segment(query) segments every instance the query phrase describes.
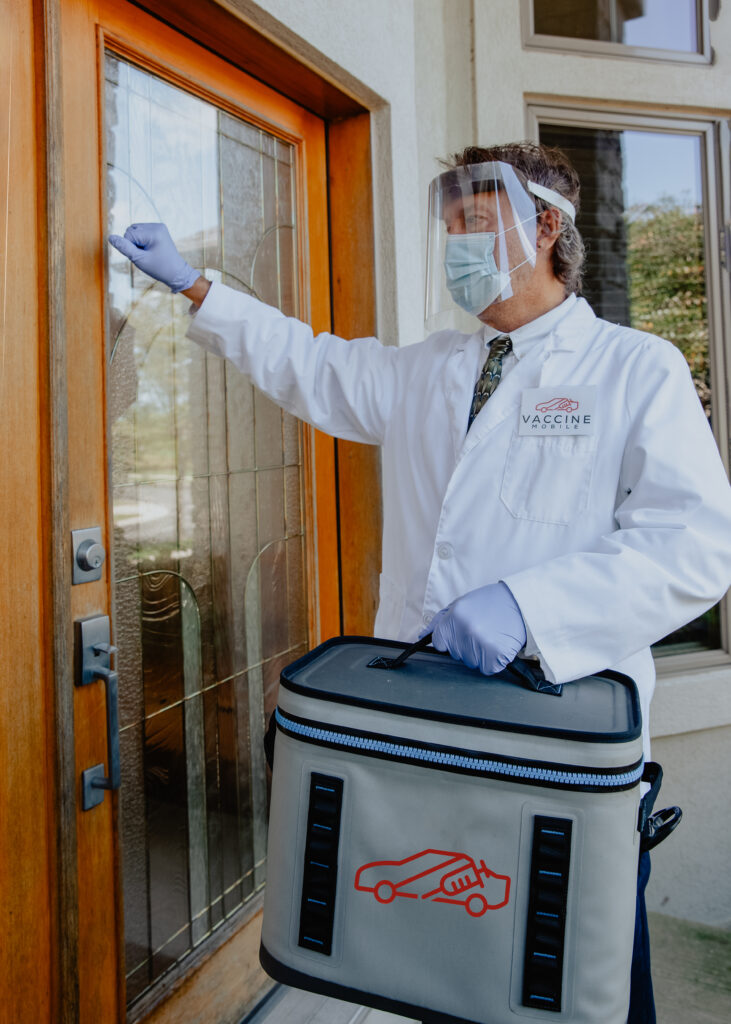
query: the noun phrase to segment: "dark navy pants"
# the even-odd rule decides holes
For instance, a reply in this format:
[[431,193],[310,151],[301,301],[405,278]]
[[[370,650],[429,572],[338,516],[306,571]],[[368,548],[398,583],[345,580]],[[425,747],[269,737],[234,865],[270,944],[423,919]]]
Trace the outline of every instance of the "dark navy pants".
[[639,867],[634,942],[631,972],[630,1006],[627,1024],[656,1024],[656,1020],[650,962],[650,946],[645,897],[645,891],[650,874],[650,853],[646,852],[640,856]]
[[646,909],[645,892],[650,873],[650,856],[648,851],[641,855],[639,863],[634,942],[631,969],[630,996],[630,1004],[627,1024],[656,1024],[656,1018],[651,974],[649,933]]

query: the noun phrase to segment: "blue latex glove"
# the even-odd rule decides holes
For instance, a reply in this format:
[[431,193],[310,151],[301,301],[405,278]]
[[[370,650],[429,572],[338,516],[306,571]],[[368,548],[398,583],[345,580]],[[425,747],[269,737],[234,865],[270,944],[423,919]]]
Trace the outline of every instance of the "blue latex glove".
[[436,614],[429,627],[433,634],[432,643],[436,649],[449,652],[452,657],[489,676],[499,672],[512,662],[527,641],[526,629],[520,609],[506,583],[500,582],[476,589],[458,598]]
[[110,235],[108,241],[138,268],[153,278],[164,283],[175,293],[191,288],[200,275],[179,254],[165,224],[159,223],[138,223],[128,227],[124,236]]

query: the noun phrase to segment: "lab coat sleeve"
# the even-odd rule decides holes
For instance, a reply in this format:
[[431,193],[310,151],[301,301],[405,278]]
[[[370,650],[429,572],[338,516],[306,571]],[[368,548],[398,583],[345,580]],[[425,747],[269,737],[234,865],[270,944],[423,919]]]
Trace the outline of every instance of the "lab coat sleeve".
[[637,360],[627,398],[630,425],[621,467],[619,504],[615,510],[616,530],[600,538],[593,549],[559,556],[504,578],[520,607],[548,678],[556,683],[570,681],[618,663],[702,614],[723,596],[731,582],[731,489],[714,439],[698,399],[684,357],[675,347],[651,338]]
[[201,306],[194,315],[187,333],[190,338],[218,356],[226,357],[261,390],[285,410],[328,433],[347,440],[374,444],[382,442],[396,394],[396,349],[383,346],[374,337],[350,341],[325,333],[314,336],[311,328],[250,296],[214,282]]

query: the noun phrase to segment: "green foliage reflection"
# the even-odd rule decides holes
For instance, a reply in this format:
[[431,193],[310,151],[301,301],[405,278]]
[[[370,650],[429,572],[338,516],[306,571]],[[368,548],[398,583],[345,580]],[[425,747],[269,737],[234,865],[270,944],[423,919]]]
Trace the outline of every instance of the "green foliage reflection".
[[709,418],[711,392],[704,245],[704,230],[702,210],[682,208],[673,197],[664,197],[658,203],[628,210],[626,215],[627,223],[631,324],[637,329],[658,335],[671,341],[682,351],[688,362],[699,397]]

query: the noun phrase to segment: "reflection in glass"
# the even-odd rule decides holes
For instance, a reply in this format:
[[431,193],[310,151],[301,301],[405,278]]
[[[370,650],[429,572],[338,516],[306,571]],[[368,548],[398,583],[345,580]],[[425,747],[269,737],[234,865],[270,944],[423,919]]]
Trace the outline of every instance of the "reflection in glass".
[[[262,745],[264,714],[272,710],[280,668],[307,649],[307,630],[301,428],[230,367],[186,340],[187,304],[110,251],[108,290],[109,396],[114,516],[115,635],[119,649],[122,772],[122,838],[128,1001],[133,1001],[264,885],[267,782]],[[293,147],[107,53],[106,57],[107,193],[110,231],[122,233],[130,222],[164,221],[185,258],[208,276],[258,296],[295,316],[299,307]]]
[[533,0],[535,33],[562,37],[619,43],[637,47],[663,49],[694,53],[699,51],[698,30],[698,0]]
[[[599,317],[664,337],[674,343],[686,357],[701,402],[710,420],[712,395],[709,350],[701,139],[698,135],[663,132],[585,128],[543,124],[540,129],[540,142],[563,149],[581,177],[581,208],[576,222],[588,249],[583,293]],[[720,646],[720,610],[716,607],[655,645],[656,654],[672,654],[700,649],[714,649]]]

